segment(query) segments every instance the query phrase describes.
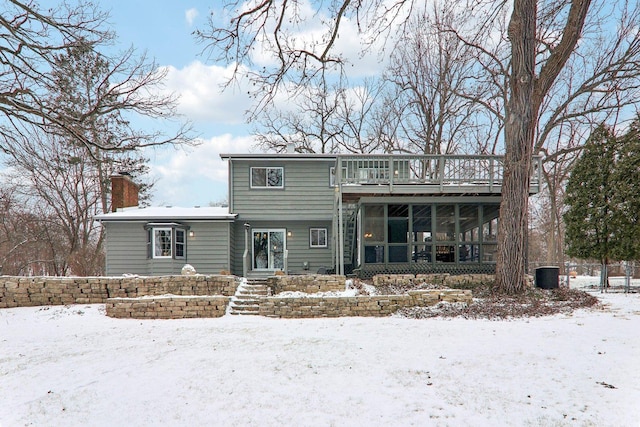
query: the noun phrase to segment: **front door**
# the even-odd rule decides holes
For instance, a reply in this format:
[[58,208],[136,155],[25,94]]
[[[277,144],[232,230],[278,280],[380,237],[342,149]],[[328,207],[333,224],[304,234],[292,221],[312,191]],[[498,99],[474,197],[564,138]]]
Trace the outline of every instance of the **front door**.
[[284,270],[285,237],[285,229],[253,229],[253,270]]

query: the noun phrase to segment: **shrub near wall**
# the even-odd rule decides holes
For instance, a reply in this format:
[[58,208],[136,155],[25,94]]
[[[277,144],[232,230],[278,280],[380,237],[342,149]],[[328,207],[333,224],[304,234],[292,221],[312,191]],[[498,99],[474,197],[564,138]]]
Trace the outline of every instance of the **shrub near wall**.
[[234,276],[220,275],[194,275],[194,276],[110,277],[24,277],[0,276],[0,308],[52,305],[104,303],[109,298],[133,298],[145,296],[153,296],[169,294],[176,295],[215,295],[230,296],[234,295],[239,283],[238,279]]

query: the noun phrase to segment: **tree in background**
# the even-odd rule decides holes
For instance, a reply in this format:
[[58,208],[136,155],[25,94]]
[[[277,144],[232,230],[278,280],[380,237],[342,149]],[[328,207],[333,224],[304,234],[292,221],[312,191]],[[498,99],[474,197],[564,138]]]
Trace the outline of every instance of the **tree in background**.
[[621,243],[620,238],[627,230],[618,229],[615,224],[617,207],[615,194],[618,190],[618,183],[616,177],[616,163],[619,150],[619,143],[611,130],[602,125],[595,129],[587,141],[582,154],[576,163],[568,180],[566,191],[565,202],[568,208],[564,215],[566,234],[567,254],[582,259],[597,259],[602,263],[601,285],[607,285],[607,266],[618,250],[617,246]]
[[64,272],[56,269],[65,264],[63,245],[63,234],[56,221],[50,217],[43,217],[38,213],[31,211],[30,206],[25,206],[24,201],[18,194],[12,186],[5,184],[0,190],[0,266],[3,274],[14,275],[50,275]]
[[[110,56],[101,53],[101,48],[113,40],[115,35],[103,29],[107,16],[90,3],[81,1],[74,8],[64,5],[44,11],[34,2],[10,1],[0,20],[0,145],[9,167],[8,182],[12,189],[11,201],[1,213],[6,224],[3,244],[7,249],[4,258],[11,256],[14,274],[71,274],[84,275],[99,274],[103,268],[102,253],[103,230],[92,221],[94,214],[108,212],[110,208],[110,175],[124,170],[139,179],[147,172],[147,159],[138,151],[144,147],[192,144],[191,125],[177,119],[175,97],[163,95],[158,88],[165,76],[152,61],[130,49]],[[174,120],[174,129],[169,131],[143,130],[133,125],[135,116],[162,120],[162,126]],[[24,236],[8,231],[23,218],[29,218],[33,231]],[[144,201],[148,185],[144,185],[141,193]]]
[[110,60],[114,76],[110,80],[112,85],[104,90],[111,96],[94,99],[92,104],[83,105],[81,110],[58,109],[58,105],[50,100],[50,88],[55,86],[57,77],[53,70],[59,68],[59,57],[76,48],[97,52],[114,39],[114,34],[106,30],[108,15],[91,2],[80,1],[72,6],[64,2],[54,8],[44,9],[34,2],[14,0],[5,3],[0,22],[0,149],[6,149],[12,140],[18,138],[24,129],[34,126],[48,133],[65,132],[88,147],[96,147],[103,150],[129,149],[170,144],[187,144],[192,141],[189,124],[177,124],[177,130],[170,134],[157,132],[143,133],[131,127],[129,121],[122,121],[123,126],[129,126],[129,138],[105,141],[91,139],[85,131],[88,119],[115,111],[149,117],[170,119],[175,116],[175,98],[156,94],[142,90],[160,83],[164,77],[153,62],[149,62],[144,56],[137,58],[132,49]]
[[640,260],[640,192],[638,188],[640,181],[640,118],[636,118],[632,123],[627,132],[619,138],[619,151],[614,176],[616,186],[612,201],[615,211],[612,225],[615,229],[616,245],[613,252],[614,259],[625,261]]
[[[254,130],[258,146],[266,151],[285,152],[291,143],[297,153],[336,153],[341,152],[368,153],[383,149],[386,140],[382,137],[376,122],[375,106],[383,88],[376,82],[369,80],[357,87],[345,88],[339,83],[330,84],[323,74],[310,85],[303,89],[293,98],[286,109],[279,109],[269,106],[255,115]],[[384,117],[385,113],[378,116]]]
[[46,87],[52,78],[50,71],[54,67],[55,55],[73,46],[85,45],[92,48],[109,40],[112,36],[102,28],[105,23],[106,15],[91,4],[82,2],[74,6],[64,3],[49,10],[41,10],[36,3],[23,1],[4,1],[0,24],[0,109],[0,148],[4,148],[5,141],[11,141],[19,131],[16,126],[32,125],[44,129],[53,126],[65,128],[76,122],[78,118],[67,117],[52,109],[48,103]]
[[475,91],[476,87],[470,81],[478,60],[476,50],[464,42],[453,32],[448,30],[457,26],[460,17],[456,10],[456,4],[434,4],[430,7],[415,11],[407,23],[406,31],[399,35],[395,49],[390,53],[388,66],[382,77],[388,88],[386,113],[394,118],[397,129],[389,151],[413,154],[446,154],[453,153],[494,154],[495,146],[489,142],[491,136],[484,132],[490,128],[489,123],[496,118],[494,114],[486,114],[492,98],[488,92],[484,91],[481,98]]

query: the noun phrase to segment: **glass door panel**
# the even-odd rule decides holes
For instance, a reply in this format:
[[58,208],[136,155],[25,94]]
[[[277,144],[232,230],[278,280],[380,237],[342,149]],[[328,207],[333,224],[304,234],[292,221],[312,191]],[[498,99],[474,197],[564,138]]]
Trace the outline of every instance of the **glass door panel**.
[[280,270],[284,268],[285,238],[285,230],[263,229],[265,230],[253,230],[253,269],[258,270]]
[[269,264],[269,269],[278,270],[284,270],[284,256],[285,234],[284,230],[280,231],[270,231],[269,234],[270,247]]

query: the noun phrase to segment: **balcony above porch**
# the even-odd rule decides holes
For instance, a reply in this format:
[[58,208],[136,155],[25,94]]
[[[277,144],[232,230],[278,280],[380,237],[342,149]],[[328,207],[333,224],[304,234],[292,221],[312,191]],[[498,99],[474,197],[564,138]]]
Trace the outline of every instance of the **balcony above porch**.
[[[500,195],[502,190],[504,167],[504,157],[489,155],[408,155],[388,154],[386,155],[338,155],[336,159],[335,182],[339,187],[342,194],[362,195],[367,194],[375,195],[388,194],[408,195],[469,194],[485,194]],[[529,193],[534,195],[540,191],[541,171],[541,157],[534,156],[530,173]]]

